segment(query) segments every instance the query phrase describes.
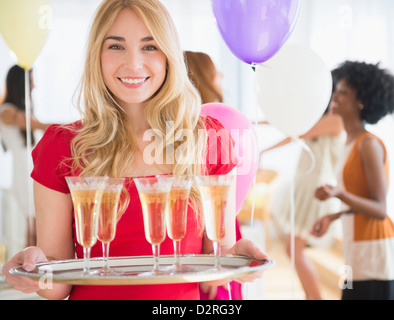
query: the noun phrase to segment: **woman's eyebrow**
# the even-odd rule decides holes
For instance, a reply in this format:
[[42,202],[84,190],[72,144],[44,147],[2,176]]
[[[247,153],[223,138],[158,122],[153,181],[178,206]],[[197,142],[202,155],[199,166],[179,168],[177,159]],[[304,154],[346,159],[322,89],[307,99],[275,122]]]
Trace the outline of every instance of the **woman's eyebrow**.
[[109,40],[113,40],[117,41],[124,42],[126,41],[124,37],[116,36],[109,36],[105,38],[104,41]]
[[[104,41],[109,40],[113,40],[117,41],[124,42],[126,41],[124,37],[118,36],[109,36],[105,38]],[[154,38],[152,36],[148,36],[143,38],[142,37],[141,42],[147,42],[154,41]]]
[[145,42],[154,41],[154,38],[152,36],[148,36],[143,38],[142,37],[141,42]]

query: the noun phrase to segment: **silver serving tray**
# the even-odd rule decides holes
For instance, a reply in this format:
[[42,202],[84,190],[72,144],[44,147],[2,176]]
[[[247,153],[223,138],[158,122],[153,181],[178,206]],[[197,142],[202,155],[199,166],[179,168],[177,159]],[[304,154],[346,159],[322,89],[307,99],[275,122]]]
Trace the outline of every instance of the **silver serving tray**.
[[[201,282],[246,277],[263,270],[269,269],[275,266],[275,261],[271,260],[264,260],[260,261],[241,256],[225,255],[220,258],[222,269],[219,271],[214,268],[215,257],[211,255],[182,255],[180,258],[182,264],[193,268],[193,271],[159,275],[145,274],[153,269],[153,256],[113,257],[109,259],[109,266],[123,273],[119,275],[103,275],[93,274],[83,275],[83,267],[84,263],[82,259],[64,260],[54,261],[42,263],[38,263],[34,271],[30,272],[25,271],[21,266],[11,269],[10,273],[21,276],[25,276],[37,281],[52,281],[55,283],[63,283],[75,285],[128,285],[161,284]],[[174,263],[174,256],[160,256],[160,270],[169,267]],[[89,264],[91,272],[102,268],[103,264],[102,258],[92,258]]]

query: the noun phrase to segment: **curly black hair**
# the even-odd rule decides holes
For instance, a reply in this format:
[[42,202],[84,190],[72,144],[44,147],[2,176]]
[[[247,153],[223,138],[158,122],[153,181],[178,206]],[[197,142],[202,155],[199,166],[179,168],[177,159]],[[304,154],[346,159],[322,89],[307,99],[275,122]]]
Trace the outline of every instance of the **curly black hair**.
[[356,90],[358,98],[364,106],[364,108],[361,113],[361,118],[365,123],[372,124],[376,124],[384,117],[394,112],[394,76],[387,70],[379,68],[379,64],[370,64],[363,62],[345,61],[332,71],[334,85],[341,80],[346,80],[347,84],[353,89]]

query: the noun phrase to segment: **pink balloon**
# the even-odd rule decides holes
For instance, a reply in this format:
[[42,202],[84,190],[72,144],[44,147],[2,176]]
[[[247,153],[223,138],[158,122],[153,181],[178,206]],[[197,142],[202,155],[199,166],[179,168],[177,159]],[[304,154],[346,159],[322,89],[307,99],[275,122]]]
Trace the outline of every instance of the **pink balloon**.
[[224,127],[228,130],[235,143],[234,148],[234,152],[238,159],[237,169],[236,192],[236,207],[237,213],[239,212],[252,184],[258,168],[258,161],[259,157],[258,152],[257,137],[255,131],[250,122],[243,113],[232,107],[221,103],[210,103],[202,105],[201,115],[208,116],[216,119],[221,122]]

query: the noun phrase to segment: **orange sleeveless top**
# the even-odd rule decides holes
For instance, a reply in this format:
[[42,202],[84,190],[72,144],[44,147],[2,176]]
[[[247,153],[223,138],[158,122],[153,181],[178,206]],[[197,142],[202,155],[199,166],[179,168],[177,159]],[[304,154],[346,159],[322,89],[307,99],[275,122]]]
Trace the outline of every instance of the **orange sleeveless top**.
[[[366,137],[371,136],[377,139],[383,146],[385,154],[385,172],[387,181],[389,181],[389,168],[387,158],[387,151],[384,144],[380,138],[368,132],[366,132],[357,139],[346,164],[343,171],[343,179],[346,190],[360,197],[369,198],[370,196],[366,179],[364,172],[363,165],[359,149],[360,144]],[[394,238],[394,224],[388,216],[384,221],[365,216],[365,215],[356,213],[354,217],[354,241],[359,241],[376,240],[388,238]]]
[[[347,276],[348,280],[362,281],[369,280],[376,280],[383,281],[394,280],[394,224],[389,216],[384,220],[380,220],[368,217],[360,213],[356,213],[352,215],[344,215],[342,218],[344,235],[343,240],[344,255],[347,266],[349,266]],[[366,138],[371,136],[375,138],[382,144],[385,154],[385,170],[387,182],[389,178],[387,151],[382,140],[367,131],[359,137],[351,150],[343,169],[342,178],[346,190],[358,196],[369,198],[370,194],[364,171],[361,155],[359,151],[360,143]]]

